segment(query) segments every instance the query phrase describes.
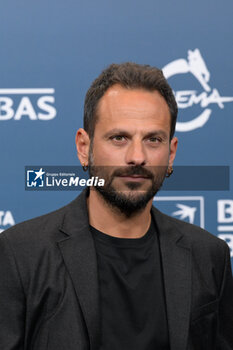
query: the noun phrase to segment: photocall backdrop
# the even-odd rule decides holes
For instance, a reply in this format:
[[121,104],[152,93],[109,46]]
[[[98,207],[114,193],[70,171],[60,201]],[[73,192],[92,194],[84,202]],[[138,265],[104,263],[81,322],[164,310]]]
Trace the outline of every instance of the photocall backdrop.
[[[83,125],[83,103],[86,91],[92,82],[108,64],[129,61],[156,66],[162,69],[173,89],[179,106],[179,114],[176,132],[179,144],[175,165],[184,166],[185,176],[189,183],[188,189],[175,187],[161,190],[155,199],[154,205],[169,215],[201,226],[228,243],[233,261],[233,190],[232,186],[233,148],[233,92],[232,81],[233,53],[232,38],[233,34],[232,19],[232,0],[192,1],[183,0],[171,1],[165,0],[125,1],[55,0],[34,2],[27,0],[9,0],[1,2],[0,21],[1,48],[0,65],[0,232],[17,223],[54,210],[66,204],[78,195],[79,191],[52,190],[48,191],[27,190],[25,183],[25,165],[30,172],[29,177],[39,171],[38,181],[46,166],[79,166],[74,142],[76,130]],[[181,172],[182,167],[177,169],[177,174]],[[165,182],[173,181],[171,177]]]

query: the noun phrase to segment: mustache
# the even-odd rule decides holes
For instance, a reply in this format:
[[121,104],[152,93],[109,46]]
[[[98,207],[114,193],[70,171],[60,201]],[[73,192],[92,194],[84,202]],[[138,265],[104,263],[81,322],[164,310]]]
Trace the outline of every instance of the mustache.
[[154,177],[153,173],[144,167],[139,165],[134,165],[136,166],[124,167],[117,169],[113,172],[112,177],[117,176],[131,176],[136,175],[152,179]]

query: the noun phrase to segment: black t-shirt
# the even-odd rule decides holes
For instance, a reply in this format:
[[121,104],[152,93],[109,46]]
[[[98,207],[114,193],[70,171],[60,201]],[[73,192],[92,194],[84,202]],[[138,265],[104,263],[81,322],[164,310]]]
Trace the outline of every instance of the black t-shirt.
[[159,242],[153,221],[148,231],[143,237],[136,239],[128,239],[112,237],[99,231],[92,227],[91,229],[95,242],[97,254],[98,271],[100,286],[101,319],[102,343],[101,350],[169,350],[169,341],[163,283],[161,261],[160,255]]

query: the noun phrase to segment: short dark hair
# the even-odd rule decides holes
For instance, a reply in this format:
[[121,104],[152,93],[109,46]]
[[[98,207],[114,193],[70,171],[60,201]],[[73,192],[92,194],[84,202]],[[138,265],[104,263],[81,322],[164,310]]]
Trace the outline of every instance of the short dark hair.
[[171,116],[171,123],[170,140],[174,134],[178,110],[176,101],[171,88],[164,76],[162,70],[148,65],[143,65],[130,62],[120,64],[112,64],[105,69],[93,82],[86,94],[84,108],[84,128],[91,139],[93,139],[95,126],[98,119],[97,110],[98,103],[101,98],[110,87],[116,84],[118,84],[128,89],[136,89],[141,88],[150,91],[158,91],[165,99],[169,108]]

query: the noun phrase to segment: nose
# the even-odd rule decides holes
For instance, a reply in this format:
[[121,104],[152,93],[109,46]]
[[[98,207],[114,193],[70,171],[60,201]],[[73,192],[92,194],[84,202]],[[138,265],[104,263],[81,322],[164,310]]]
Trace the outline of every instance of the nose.
[[146,157],[145,150],[144,150],[142,142],[138,140],[139,141],[132,141],[131,143],[128,147],[126,154],[126,163],[130,165],[145,165],[146,163]]

